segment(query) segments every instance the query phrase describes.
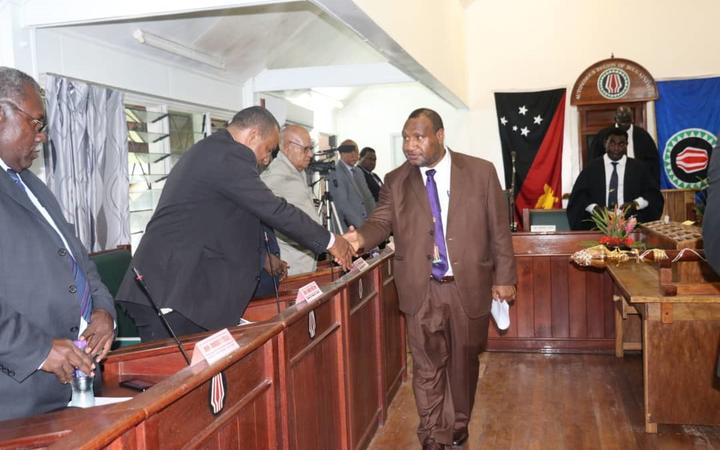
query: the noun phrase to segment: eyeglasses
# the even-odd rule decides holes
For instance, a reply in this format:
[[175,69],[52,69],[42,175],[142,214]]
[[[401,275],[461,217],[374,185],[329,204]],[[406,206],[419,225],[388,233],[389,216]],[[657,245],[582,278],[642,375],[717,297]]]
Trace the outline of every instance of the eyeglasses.
[[45,131],[47,127],[47,124],[44,119],[37,119],[25,111],[21,108],[14,102],[8,99],[0,99],[0,102],[5,103],[10,105],[17,111],[27,118],[35,129],[37,133],[41,133]]
[[312,152],[314,148],[314,144],[311,143],[310,145],[306,146],[301,143],[296,142],[291,140],[287,141],[291,144],[293,144],[301,148],[302,148],[303,151],[308,152]]

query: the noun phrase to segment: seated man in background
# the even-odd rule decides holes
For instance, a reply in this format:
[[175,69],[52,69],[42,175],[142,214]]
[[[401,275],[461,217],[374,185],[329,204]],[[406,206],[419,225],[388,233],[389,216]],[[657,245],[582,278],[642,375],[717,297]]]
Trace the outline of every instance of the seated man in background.
[[[280,133],[280,152],[261,175],[261,178],[274,194],[285,199],[289,203],[300,209],[317,223],[321,223],[314,203],[312,191],[308,184],[305,170],[309,165],[313,155],[313,146],[309,133],[305,128],[295,125],[287,125]],[[286,235],[281,233],[277,233],[280,256],[288,265],[287,273],[291,275],[316,271],[316,257],[314,253]]]
[[591,144],[588,160],[588,164],[592,159],[601,157],[605,152],[605,141],[609,133],[613,129],[620,129],[626,131],[628,136],[627,155],[629,158],[633,158],[645,165],[647,171],[658,187],[660,174],[659,169],[659,156],[657,146],[655,142],[648,132],[641,127],[633,125],[633,114],[631,109],[626,106],[621,106],[617,108],[614,118],[614,124],[607,128],[600,130],[593,140]]
[[356,164],[362,171],[367,185],[376,203],[379,201],[379,195],[380,189],[383,183],[380,177],[373,172],[376,166],[377,159],[375,150],[369,147],[365,147],[360,152],[360,161]]
[[609,207],[631,205],[628,214],[637,216],[638,221],[643,222],[657,220],[662,213],[664,201],[659,189],[644,165],[626,155],[627,133],[618,127],[608,131],[605,140],[605,156],[591,160],[576,179],[567,207],[568,219],[572,230],[588,230],[592,228],[591,213],[595,207]]
[[[15,69],[0,66],[0,230],[0,332],[0,420],[30,416],[65,407],[71,399],[70,383],[75,368],[89,374],[109,350],[113,340],[115,311],[111,295],[102,283],[94,265],[70,224],[66,222],[56,198],[42,181],[29,170],[38,153],[38,147],[47,139],[45,110],[41,97],[41,89],[30,76]],[[88,344],[85,353],[75,347],[72,340],[86,340]]]
[[340,231],[345,232],[349,226],[360,227],[375,208],[375,202],[368,188],[361,170],[355,167],[359,159],[358,145],[354,141],[347,139],[338,147],[339,159],[336,164],[336,170],[330,173],[329,178],[330,191],[343,229]]

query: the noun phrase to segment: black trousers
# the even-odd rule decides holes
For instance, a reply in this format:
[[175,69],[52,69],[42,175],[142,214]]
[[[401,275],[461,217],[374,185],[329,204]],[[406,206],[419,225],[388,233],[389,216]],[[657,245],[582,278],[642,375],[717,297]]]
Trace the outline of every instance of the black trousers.
[[[146,342],[161,339],[171,338],[171,335],[158,315],[152,307],[128,302],[118,302],[132,319],[135,323],[142,342]],[[176,311],[172,311],[164,316],[177,336],[182,336],[206,331],[208,330],[195,323]]]

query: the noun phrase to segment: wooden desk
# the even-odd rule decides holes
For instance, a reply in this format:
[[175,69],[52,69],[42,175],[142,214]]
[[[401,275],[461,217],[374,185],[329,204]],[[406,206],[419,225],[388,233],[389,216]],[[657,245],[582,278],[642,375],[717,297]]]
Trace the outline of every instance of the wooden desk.
[[510,309],[511,326],[507,331],[500,332],[491,319],[490,324],[488,349],[500,351],[526,351],[612,353],[614,346],[614,333],[612,300],[612,281],[604,270],[578,268],[569,261],[569,255],[585,247],[589,241],[597,241],[601,235],[597,232],[522,233],[513,233],[512,239],[517,266],[518,291],[516,300]]
[[717,355],[717,345],[720,338],[720,295],[679,295],[672,297],[662,296],[659,289],[658,270],[653,266],[642,262],[608,266],[608,272],[614,281],[617,293],[638,310],[642,319],[644,400],[646,432],[657,433],[657,424],[696,424],[715,425],[720,424],[720,394],[714,372]]
[[[177,448],[330,449],[354,450],[365,448],[386,417],[388,406],[406,374],[404,325],[398,309],[390,262],[393,253],[389,250],[369,261],[370,268],[362,273],[351,273],[333,283],[323,286],[324,296],[312,303],[294,305],[262,322],[229,329],[242,348],[209,368],[206,364],[187,368],[173,341],[167,340],[127,347],[111,353],[105,364],[104,385],[113,390],[121,380],[136,377],[158,381],[157,385],[125,403],[85,410],[68,409],[60,412],[0,423],[0,449],[52,446],[61,449],[172,449]],[[221,370],[228,380],[225,408],[215,417],[209,410],[209,380]],[[190,353],[195,342],[209,333],[182,338],[185,349]]]

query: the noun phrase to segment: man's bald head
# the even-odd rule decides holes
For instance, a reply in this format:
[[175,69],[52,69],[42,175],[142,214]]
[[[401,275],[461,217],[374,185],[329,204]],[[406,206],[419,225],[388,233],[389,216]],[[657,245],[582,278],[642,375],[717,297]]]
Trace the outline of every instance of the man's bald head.
[[308,167],[313,155],[312,151],[314,146],[308,131],[303,127],[296,125],[287,125],[281,131],[281,151],[298,171],[303,171]]
[[626,131],[628,130],[630,126],[633,122],[633,112],[631,108],[623,105],[617,108],[614,119],[618,127]]
[[347,140],[342,141],[339,147],[338,147],[340,159],[348,165],[353,166],[358,162],[359,158],[359,150],[358,146],[356,142],[350,139],[345,139]]

